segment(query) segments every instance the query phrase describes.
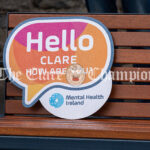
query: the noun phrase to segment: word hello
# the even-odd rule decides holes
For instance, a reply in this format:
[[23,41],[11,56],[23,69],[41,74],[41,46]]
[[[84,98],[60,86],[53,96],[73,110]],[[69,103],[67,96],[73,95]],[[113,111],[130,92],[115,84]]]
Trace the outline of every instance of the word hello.
[[[60,46],[62,46],[62,50],[64,51],[68,51],[70,48],[72,51],[76,51],[78,46],[80,50],[84,51],[88,51],[92,49],[93,47],[93,38],[92,36],[88,34],[80,36],[78,40],[77,46],[76,47],[75,44],[75,31],[73,28],[70,32],[70,47],[71,48],[67,47],[67,32],[66,30],[62,30],[62,34],[61,39],[59,39],[59,37],[55,35],[51,35],[47,37],[44,43],[46,44],[44,45],[46,50],[52,52],[54,52],[59,51],[59,47],[60,41],[61,40],[62,45]],[[31,45],[34,44],[38,44],[38,52],[40,52],[42,51],[43,43],[43,32],[38,32],[38,39],[32,39],[31,36],[32,38],[32,34],[31,32],[27,32],[27,52],[31,52]],[[87,44],[85,46],[84,41],[84,40],[88,40]]]

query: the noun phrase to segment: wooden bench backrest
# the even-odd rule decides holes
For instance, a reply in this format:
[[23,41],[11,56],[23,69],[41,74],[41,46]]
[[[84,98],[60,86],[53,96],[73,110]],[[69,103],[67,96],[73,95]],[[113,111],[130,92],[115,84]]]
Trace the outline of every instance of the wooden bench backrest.
[[[99,117],[107,117],[112,118],[116,117],[135,118],[150,118],[150,80],[143,80],[140,78],[139,80],[135,79],[131,83],[129,77],[131,75],[131,71],[138,71],[139,75],[143,70],[150,76],[150,43],[150,32],[147,30],[150,30],[150,15],[109,15],[89,14],[91,15],[85,14],[13,14],[9,13],[8,16],[8,33],[10,33],[13,28],[18,24],[23,21],[30,18],[41,17],[79,16],[85,16],[92,17],[99,20],[107,26],[110,30],[114,41],[115,47],[115,53],[114,62],[112,70],[116,71],[113,86],[111,95],[107,103],[103,106],[104,107],[92,116]],[[39,102],[31,108],[24,108],[22,105],[22,91],[18,88],[7,81],[6,88],[6,102],[5,106],[6,110],[5,111],[6,115],[13,114],[13,115],[17,114],[22,115],[39,115],[44,116],[49,114],[41,105]],[[117,78],[117,71],[127,71],[127,79]],[[137,66],[131,64],[138,64],[138,68]]]

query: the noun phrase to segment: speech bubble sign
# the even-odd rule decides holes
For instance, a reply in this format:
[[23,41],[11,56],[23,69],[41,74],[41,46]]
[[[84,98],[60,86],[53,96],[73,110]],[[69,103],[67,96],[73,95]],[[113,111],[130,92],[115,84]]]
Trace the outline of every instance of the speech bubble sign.
[[[6,73],[10,77],[12,82],[16,85],[23,90],[23,105],[26,107],[30,107],[36,103],[42,95],[48,91],[55,88],[59,88],[67,90],[77,91],[84,90],[91,88],[95,86],[101,82],[105,76],[103,73],[109,73],[113,60],[113,44],[111,35],[106,27],[100,22],[92,18],[86,17],[51,17],[45,18],[35,18],[27,20],[21,23],[13,29],[8,38],[5,44],[4,51],[4,65],[7,69]],[[66,71],[68,67],[73,64],[77,64],[81,65],[84,69],[86,75],[84,81],[81,85],[77,86],[73,86],[67,81],[66,76]]]

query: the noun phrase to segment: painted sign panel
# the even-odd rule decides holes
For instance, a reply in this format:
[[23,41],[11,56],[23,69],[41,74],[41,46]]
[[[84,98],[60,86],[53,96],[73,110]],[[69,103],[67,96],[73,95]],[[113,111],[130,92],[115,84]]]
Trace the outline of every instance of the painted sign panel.
[[26,107],[30,107],[36,103],[39,100],[46,110],[55,115],[62,118],[73,119],[77,119],[86,117],[94,113],[101,108],[108,98],[111,92],[112,82],[110,71],[113,59],[113,43],[111,35],[107,28],[100,22],[92,18],[84,17],[57,17],[55,18],[49,17],[47,18],[35,18],[24,21],[13,29],[6,42],[4,49],[4,64],[7,69],[6,72],[12,82],[23,90],[23,105]]

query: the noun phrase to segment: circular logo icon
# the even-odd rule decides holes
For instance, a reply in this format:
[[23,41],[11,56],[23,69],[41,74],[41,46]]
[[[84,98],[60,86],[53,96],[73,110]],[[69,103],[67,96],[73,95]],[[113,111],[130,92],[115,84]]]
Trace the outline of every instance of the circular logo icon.
[[78,86],[82,84],[85,78],[85,73],[83,68],[78,64],[72,64],[74,65],[69,65],[71,66],[67,69],[66,76],[67,80],[69,83],[70,84],[76,86]]
[[58,93],[53,93],[55,94],[51,94],[53,95],[51,96],[49,101],[50,105],[56,108],[58,108],[62,106],[64,102],[64,99],[62,95]]

